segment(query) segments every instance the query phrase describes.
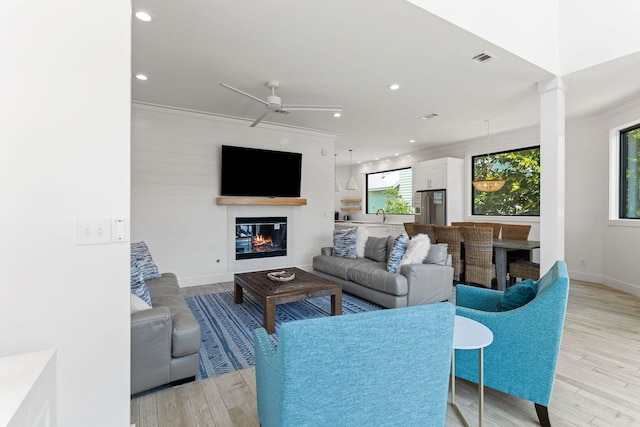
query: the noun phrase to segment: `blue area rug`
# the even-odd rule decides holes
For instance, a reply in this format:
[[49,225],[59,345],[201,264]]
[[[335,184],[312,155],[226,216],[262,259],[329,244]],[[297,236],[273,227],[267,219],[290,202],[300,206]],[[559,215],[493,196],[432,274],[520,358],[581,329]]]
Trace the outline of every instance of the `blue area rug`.
[[[202,336],[202,343],[200,351],[200,372],[196,379],[200,380],[236,370],[250,367],[254,365],[253,329],[262,327],[263,312],[262,305],[245,293],[243,304],[235,304],[232,291],[184,298],[200,324]],[[276,306],[276,333],[269,336],[276,346],[279,325],[289,321],[328,316],[331,311],[330,297],[326,296]],[[342,311],[344,315],[378,310],[382,307],[357,297],[343,293]]]

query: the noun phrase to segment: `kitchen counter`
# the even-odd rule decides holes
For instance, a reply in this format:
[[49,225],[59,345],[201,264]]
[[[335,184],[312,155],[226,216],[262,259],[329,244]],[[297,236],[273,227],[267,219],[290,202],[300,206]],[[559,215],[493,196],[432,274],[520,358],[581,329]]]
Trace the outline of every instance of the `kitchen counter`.
[[368,221],[348,220],[350,221],[336,220],[334,229],[341,229],[355,227],[365,227],[368,231],[370,236],[378,237],[382,237],[390,235],[396,236],[404,232],[404,224],[396,222]]

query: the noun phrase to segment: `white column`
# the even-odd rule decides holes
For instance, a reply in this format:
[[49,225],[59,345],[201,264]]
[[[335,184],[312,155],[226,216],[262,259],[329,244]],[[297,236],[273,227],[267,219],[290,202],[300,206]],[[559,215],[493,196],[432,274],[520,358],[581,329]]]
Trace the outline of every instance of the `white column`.
[[561,77],[555,77],[547,81],[539,82],[538,87],[540,98],[540,135],[541,157],[541,192],[540,237],[541,245],[540,254],[540,266],[542,275],[558,260],[564,260],[565,223],[565,89]]

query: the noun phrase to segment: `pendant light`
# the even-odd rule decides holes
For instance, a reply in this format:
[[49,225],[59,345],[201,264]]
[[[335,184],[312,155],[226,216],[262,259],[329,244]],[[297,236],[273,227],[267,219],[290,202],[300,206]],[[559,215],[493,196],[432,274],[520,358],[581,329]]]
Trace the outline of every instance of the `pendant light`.
[[482,192],[495,192],[501,189],[504,185],[506,181],[503,179],[491,179],[491,172],[492,166],[489,151],[489,120],[486,120],[487,126],[487,159],[486,164],[485,179],[477,179],[472,182],[475,189]]
[[340,192],[343,190],[342,189],[337,176],[337,153],[335,153],[334,156],[334,166],[335,186],[335,190],[336,192]]
[[355,181],[351,173],[352,161],[351,154],[352,156],[352,148],[348,151],[350,152],[349,171],[349,177],[345,187],[346,190],[356,190],[358,189]]

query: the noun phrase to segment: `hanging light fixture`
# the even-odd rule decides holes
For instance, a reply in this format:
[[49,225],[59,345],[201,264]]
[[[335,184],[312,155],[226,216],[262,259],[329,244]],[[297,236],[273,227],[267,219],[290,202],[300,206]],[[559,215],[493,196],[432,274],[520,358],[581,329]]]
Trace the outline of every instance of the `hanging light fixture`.
[[349,177],[345,187],[346,190],[356,190],[358,189],[355,181],[352,175],[351,170],[352,163],[351,159],[352,149],[349,150],[350,153],[349,170]]
[[343,190],[342,189],[337,176],[337,153],[335,153],[334,156],[334,166],[335,186],[335,190],[336,192],[340,192]]
[[504,185],[506,181],[503,179],[493,179],[491,176],[491,172],[492,166],[490,157],[489,152],[489,120],[485,120],[487,124],[487,159],[486,164],[485,179],[475,179],[472,183],[475,189],[482,192],[495,192],[501,189]]

